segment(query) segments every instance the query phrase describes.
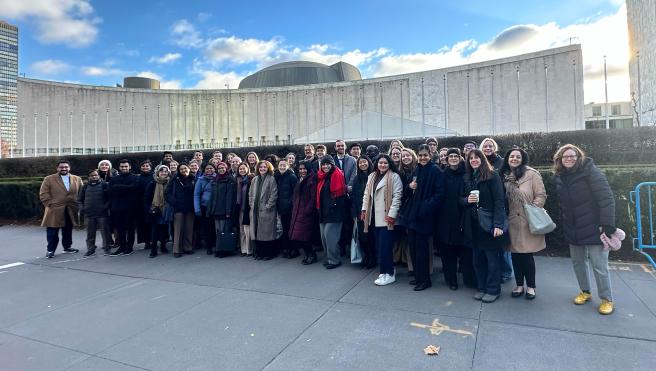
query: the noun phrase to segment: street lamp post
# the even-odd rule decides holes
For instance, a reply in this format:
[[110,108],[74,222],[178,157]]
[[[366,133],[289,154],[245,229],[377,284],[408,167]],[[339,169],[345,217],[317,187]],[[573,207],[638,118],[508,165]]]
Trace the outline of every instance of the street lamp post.
[[147,116],[147,110],[148,108],[146,104],[144,107],[144,123],[145,143],[145,151],[148,151],[149,141],[148,135]]

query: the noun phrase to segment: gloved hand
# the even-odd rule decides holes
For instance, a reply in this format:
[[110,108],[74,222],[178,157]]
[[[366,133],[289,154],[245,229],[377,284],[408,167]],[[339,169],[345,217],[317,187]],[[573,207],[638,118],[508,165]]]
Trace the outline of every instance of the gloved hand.
[[195,212],[195,214],[197,217],[201,217],[202,215],[203,214],[199,211],[200,212]]
[[602,225],[601,228],[603,233],[609,238],[611,238],[611,235],[615,232],[617,228],[613,226],[607,225]]

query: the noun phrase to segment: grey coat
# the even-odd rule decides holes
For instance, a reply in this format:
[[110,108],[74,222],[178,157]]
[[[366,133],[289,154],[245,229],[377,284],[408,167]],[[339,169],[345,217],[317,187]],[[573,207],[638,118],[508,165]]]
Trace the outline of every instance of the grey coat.
[[339,165],[339,160],[337,155],[333,156],[335,163],[335,165],[343,171],[345,180],[347,185],[353,187],[357,173],[357,168],[356,159],[348,154],[347,153],[343,159],[343,165],[341,168]]
[[[277,184],[273,175],[267,175],[263,178],[260,176],[255,177],[252,181],[249,193],[250,219],[250,236],[252,240],[263,241],[272,241],[276,239],[277,211],[276,205],[278,196],[277,189]],[[255,201],[258,190],[261,187],[262,188],[259,200],[259,211],[255,216]]]

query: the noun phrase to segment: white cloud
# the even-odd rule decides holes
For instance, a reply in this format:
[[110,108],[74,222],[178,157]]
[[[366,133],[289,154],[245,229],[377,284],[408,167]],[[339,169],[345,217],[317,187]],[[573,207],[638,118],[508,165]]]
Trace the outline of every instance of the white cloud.
[[210,19],[212,15],[211,13],[201,12],[199,14],[198,12],[197,18],[200,22],[204,22]]
[[352,64],[356,66],[362,66],[388,53],[388,49],[380,48],[365,52],[357,49],[341,54],[334,51],[335,48],[327,44],[313,44],[309,48],[303,49],[296,47],[291,50],[283,47],[273,51],[260,61],[260,67],[264,67],[282,62],[299,60],[316,62],[330,65],[341,61]]
[[279,47],[280,40],[274,38],[270,40],[247,39],[243,39],[233,36],[228,37],[221,37],[208,41],[205,51],[207,58],[213,62],[220,62],[227,61],[239,64],[264,60]]
[[615,14],[562,27],[553,22],[542,25],[516,25],[504,30],[487,43],[479,44],[473,40],[461,41],[450,47],[445,47],[434,52],[410,54],[388,55],[380,59],[374,66],[374,76],[385,76],[454,66],[517,55],[576,43],[581,43],[583,57],[585,102],[604,102],[603,55],[607,56],[608,85],[609,101],[629,100],[628,51],[628,32],[626,22],[626,7],[622,5]]
[[72,67],[64,62],[60,60],[52,59],[48,59],[35,62],[31,65],[31,69],[34,73],[46,75],[54,75],[62,73],[67,71]]
[[91,66],[85,66],[81,68],[82,75],[91,76],[121,76],[128,75],[130,72],[119,69],[107,67]]
[[207,70],[205,71],[197,71],[202,77],[200,81],[192,88],[197,89],[225,89],[227,84],[230,88],[235,89],[238,87],[239,83],[247,74],[239,74],[233,71],[225,73],[220,72],[216,71]]
[[194,25],[185,19],[182,19],[175,22],[171,27],[171,34],[173,38],[173,42],[177,45],[188,48],[197,48],[203,45],[203,41],[199,33]]
[[166,80],[160,75],[151,71],[141,71],[136,76],[140,77],[144,77],[154,79],[160,81],[160,89],[181,89],[181,84],[180,80]]
[[102,21],[99,17],[95,16],[93,8],[88,0],[51,0],[47,1],[39,0],[0,0],[0,17],[19,20],[28,19],[33,20],[36,25],[36,39],[45,44],[64,44],[70,47],[82,47],[87,46],[94,42],[98,33],[97,25]]
[[166,53],[165,55],[161,56],[156,56],[152,57],[149,59],[149,63],[164,64],[165,64],[171,63],[181,58],[183,54],[177,53]]

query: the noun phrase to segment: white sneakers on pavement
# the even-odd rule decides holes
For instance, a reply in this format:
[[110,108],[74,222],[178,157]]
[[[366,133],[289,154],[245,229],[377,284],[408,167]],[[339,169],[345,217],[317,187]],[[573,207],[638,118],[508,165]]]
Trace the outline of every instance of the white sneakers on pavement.
[[394,275],[384,274],[380,274],[378,278],[373,282],[377,285],[380,286],[384,286],[395,282],[395,277]]

